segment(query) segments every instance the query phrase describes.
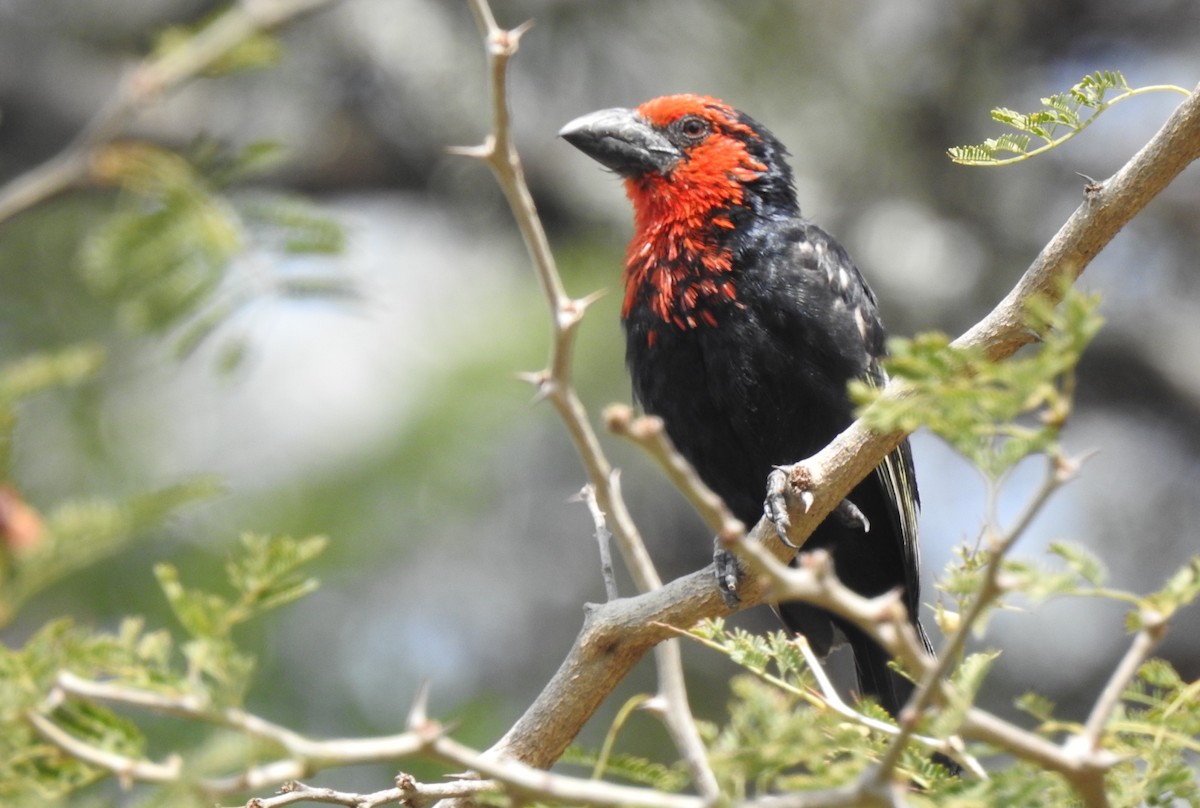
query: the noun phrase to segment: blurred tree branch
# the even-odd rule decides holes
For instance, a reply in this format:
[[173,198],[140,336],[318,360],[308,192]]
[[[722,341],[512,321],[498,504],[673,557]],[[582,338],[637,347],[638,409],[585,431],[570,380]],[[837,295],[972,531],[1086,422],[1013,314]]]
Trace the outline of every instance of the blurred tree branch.
[[245,0],[232,4],[217,17],[183,42],[142,60],[121,83],[116,93],[83,131],[60,153],[0,187],[0,223],[70,188],[94,180],[97,161],[107,144],[113,141],[145,109],[169,93],[195,79],[235,48],[255,35],[332,4],[339,0]]

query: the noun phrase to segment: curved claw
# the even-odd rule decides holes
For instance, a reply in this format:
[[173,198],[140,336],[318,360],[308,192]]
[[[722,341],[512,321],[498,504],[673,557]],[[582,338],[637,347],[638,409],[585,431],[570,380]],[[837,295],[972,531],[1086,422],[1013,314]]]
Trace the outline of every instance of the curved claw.
[[[788,468],[775,468],[768,477],[764,510],[767,517],[774,525],[779,538],[788,548],[801,549],[789,539],[790,521],[788,513],[788,501],[790,497],[797,497],[805,512],[809,511],[815,500],[814,494],[808,490],[803,490],[797,493],[793,491],[789,478]],[[847,527],[868,533],[871,527],[870,521],[862,511],[849,499],[845,499],[833,510],[833,516]]]
[[718,539],[714,552],[714,564],[718,589],[726,606],[733,609],[742,601],[736,592],[740,582],[741,574],[738,559],[733,553],[721,546]]
[[844,499],[835,509],[833,513],[845,526],[854,529],[859,529],[866,533],[870,532],[871,525],[869,520],[863,512],[852,502],[848,499]]
[[[798,549],[789,539],[790,521],[788,510],[789,485],[787,472],[781,468],[775,468],[768,477],[766,495],[764,505],[765,514],[775,527],[779,539],[789,548]],[[805,504],[806,511],[811,503],[811,493],[809,499]]]

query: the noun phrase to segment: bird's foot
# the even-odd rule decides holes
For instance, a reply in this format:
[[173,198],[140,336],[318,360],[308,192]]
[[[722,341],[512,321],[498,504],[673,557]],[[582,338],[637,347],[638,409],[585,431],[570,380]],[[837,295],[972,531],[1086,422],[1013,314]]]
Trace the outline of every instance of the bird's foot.
[[738,559],[734,553],[724,547],[718,537],[715,544],[714,555],[714,561],[715,573],[718,589],[726,606],[733,608],[739,604],[741,599],[737,593],[742,574]]
[[849,499],[843,499],[831,514],[847,527],[860,530],[865,533],[870,531],[870,521],[862,511]]
[[[813,493],[806,489],[797,491],[790,481],[791,467],[776,467],[768,476],[766,497],[764,505],[765,514],[774,525],[779,538],[787,547],[799,549],[789,538],[790,522],[788,507],[790,501],[798,499],[806,513],[815,500]],[[832,516],[848,527],[866,532],[870,531],[870,521],[858,507],[848,499],[843,499],[833,511]]]
[[[790,519],[788,512],[789,499],[794,495],[789,480],[789,467],[775,467],[768,476],[764,512],[775,528],[780,540],[788,547],[798,549],[789,539]],[[811,492],[805,491],[799,495],[806,511],[811,506],[813,499]]]

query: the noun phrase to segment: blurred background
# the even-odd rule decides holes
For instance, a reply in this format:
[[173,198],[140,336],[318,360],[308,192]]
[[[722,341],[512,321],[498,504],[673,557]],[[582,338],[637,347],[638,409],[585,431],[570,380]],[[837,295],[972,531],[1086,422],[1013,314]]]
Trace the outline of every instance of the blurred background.
[[[254,289],[278,272],[323,272],[346,279],[353,298],[254,296],[184,360],[166,340],[132,336],[79,275],[81,244],[115,202],[112,191],[77,191],[0,225],[0,363],[86,339],[106,346],[109,364],[95,382],[23,406],[14,447],[14,480],[35,508],[80,496],[125,496],[212,472],[227,481],[226,495],[185,511],[140,543],[80,572],[32,601],[0,637],[14,646],[55,615],[109,628],[125,613],[146,613],[151,626],[173,626],[151,568],[168,559],[193,583],[215,585],[241,530],[330,535],[333,547],[319,561],[320,592],[251,627],[244,640],[262,652],[249,708],[314,736],[397,732],[418,682],[431,681],[433,714],[461,720],[458,738],[485,747],[511,724],[554,671],[580,626],[583,602],[604,598],[590,517],[573,497],[586,480],[562,427],[515,374],[540,368],[548,352],[548,315],[507,209],[486,168],[445,149],[479,141],[488,124],[483,51],[466,3],[438,0],[350,0],[286,26],[278,67],[193,83],[136,119],[131,136],[183,148],[199,135],[234,146],[277,139],[288,155],[264,188],[306,195],[345,228],[345,252],[328,258],[241,255],[226,281]],[[1122,69],[1132,86],[1165,83],[1193,87],[1200,78],[1200,5],[1191,0],[1035,2],[787,2],[494,0],[501,25],[535,21],[510,69],[516,140],[570,293],[608,292],[583,322],[575,364],[578,386],[595,419],[605,403],[629,401],[618,318],[620,267],[632,217],[618,181],[554,136],[563,123],[584,112],[686,90],[719,96],[767,124],[791,149],[803,210],[844,242],[874,287],[892,334],[962,330],[991,308],[1080,202],[1086,178],[1110,176],[1157,130],[1179,98],[1164,94],[1125,101],[1064,149],[1009,169],[961,168],[944,150],[1000,133],[987,114],[996,105],[1027,111],[1095,69]],[[1086,544],[1109,565],[1112,586],[1149,592],[1197,552],[1200,517],[1200,173],[1190,168],[1089,267],[1083,285],[1103,293],[1107,326],[1081,366],[1078,406],[1064,440],[1072,453],[1096,453],[1022,541],[1017,553],[1041,560],[1046,542],[1065,538]],[[163,26],[196,21],[221,6],[197,0],[0,0],[0,183],[48,159],[85,127]],[[1013,696],[1035,688],[1060,704],[1064,717],[1081,717],[1126,644],[1119,605],[1070,600],[995,617],[981,646],[1003,648],[983,703],[1009,715]],[[913,438],[923,501],[924,601],[939,598],[932,582],[959,543],[974,541],[986,514],[986,483],[934,437]],[[689,572],[709,562],[711,537],[644,457],[613,439],[605,442],[664,578]],[[705,650],[687,649],[693,704],[706,719],[723,715],[729,666]],[[1162,651],[1190,680],[1200,674],[1200,626],[1195,609],[1179,617]],[[1002,518],[1024,503],[1039,474],[1021,467],[1001,495]],[[617,694],[583,740],[595,744],[623,697]],[[622,692],[652,688],[653,670],[644,664]],[[659,739],[653,718],[636,718],[632,735]],[[739,618],[747,627],[774,628],[766,610]],[[242,361],[222,371],[231,343]]]

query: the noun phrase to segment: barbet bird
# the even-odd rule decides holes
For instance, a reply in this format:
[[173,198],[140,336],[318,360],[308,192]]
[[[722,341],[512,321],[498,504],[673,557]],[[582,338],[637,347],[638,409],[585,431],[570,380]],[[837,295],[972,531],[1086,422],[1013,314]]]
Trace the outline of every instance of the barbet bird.
[[[568,142],[622,177],[636,217],[626,260],[622,314],[633,393],[645,412],[662,417],[672,443],[747,526],[761,519],[768,477],[776,467],[804,459],[821,449],[853,420],[853,407],[846,388],[851,379],[885,382],[879,360],[885,350],[885,333],[872,292],[842,245],[800,213],[786,149],[764,126],[716,98],[678,94],[651,100],[634,109],[606,109],[575,119],[559,132]],[[928,640],[918,621],[917,491],[909,446],[906,441],[852,491],[845,503],[813,532],[804,549],[822,548],[831,554],[838,577],[856,592],[870,597],[899,588],[915,629],[928,648]],[[777,607],[787,629],[804,634],[818,653],[827,654],[841,633],[853,649],[860,691],[896,716],[912,691],[911,683],[888,667],[889,654],[848,621],[806,604],[793,602]]]

